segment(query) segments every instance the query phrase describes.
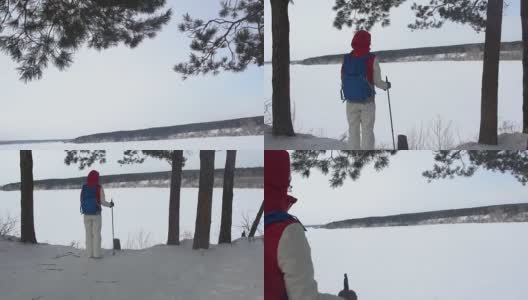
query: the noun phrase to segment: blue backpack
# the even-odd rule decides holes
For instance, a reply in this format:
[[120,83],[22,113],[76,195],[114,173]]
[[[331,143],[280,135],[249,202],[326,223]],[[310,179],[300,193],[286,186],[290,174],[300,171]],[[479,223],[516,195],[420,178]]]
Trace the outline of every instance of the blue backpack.
[[344,56],[342,75],[342,83],[341,96],[342,100],[357,103],[364,103],[369,98],[375,95],[374,87],[368,82],[367,75],[367,60],[374,55],[370,53],[360,57],[353,57],[352,55],[348,54]]
[[99,186],[92,187],[86,186],[88,185],[84,185],[82,186],[81,195],[81,205],[80,209],[82,214],[89,215],[97,215],[101,210],[101,208],[96,198],[97,198],[97,190]]

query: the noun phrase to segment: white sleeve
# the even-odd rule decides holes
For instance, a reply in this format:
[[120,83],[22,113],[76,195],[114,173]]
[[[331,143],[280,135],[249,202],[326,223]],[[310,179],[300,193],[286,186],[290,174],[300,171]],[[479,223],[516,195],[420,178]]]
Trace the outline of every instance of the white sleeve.
[[374,58],[373,74],[373,78],[375,86],[381,89],[386,90],[387,90],[388,86],[386,82],[384,81],[383,80],[381,76],[381,71],[379,63],[377,58]]
[[294,223],[286,227],[279,241],[278,250],[278,263],[279,267],[284,274],[286,289],[289,300],[344,300],[340,297],[328,294],[320,294],[317,289],[317,283],[314,279],[314,273],[310,247],[304,233],[304,229],[300,223]]
[[103,187],[101,187],[100,192],[100,199],[101,205],[108,207],[110,207],[110,203],[106,201],[105,196],[104,190]]

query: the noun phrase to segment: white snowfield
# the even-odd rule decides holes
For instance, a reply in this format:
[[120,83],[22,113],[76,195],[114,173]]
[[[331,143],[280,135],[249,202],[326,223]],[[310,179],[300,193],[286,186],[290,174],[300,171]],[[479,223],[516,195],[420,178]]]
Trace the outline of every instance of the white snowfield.
[[213,246],[210,250],[192,250],[192,240],[187,240],[179,246],[158,245],[148,249],[117,251],[114,257],[110,250],[104,250],[105,257],[100,260],[89,259],[80,255],[80,250],[66,246],[25,244],[0,239],[0,298],[8,300],[26,300],[30,299],[49,300],[97,300],[101,299],[126,300],[199,300],[203,299],[228,300],[263,300],[263,238],[253,240],[241,239],[230,245]]
[[392,300],[396,299],[415,300],[495,300],[499,299],[516,300],[527,299],[528,287],[525,282],[528,275],[528,261],[525,256],[528,251],[528,223],[490,223],[488,224],[461,224],[345,229],[309,229],[306,233],[311,246],[316,279],[322,292],[337,294],[343,287],[343,274],[348,273],[350,288],[355,290],[360,300]]
[[168,150],[175,149],[198,150],[214,149],[215,150],[226,150],[233,149],[242,150],[263,149],[263,135],[256,135],[254,136],[237,136],[215,137],[191,138],[164,140],[132,141],[123,142],[87,143],[67,143],[59,142],[41,143],[19,144],[10,144],[0,145],[0,150],[18,149],[47,150],[81,149],[85,150],[108,149],[131,149],[154,150]]
[[[392,85],[390,93],[395,135],[404,134],[411,138],[422,130],[425,139],[434,139],[432,128],[437,120],[442,120],[442,129],[449,125],[452,138],[452,147],[475,140],[478,135],[480,122],[482,67],[482,61],[434,61],[424,62],[381,63],[382,78],[388,77]],[[345,105],[340,98],[340,63],[329,65],[291,65],[291,88],[292,112],[295,131],[299,133],[311,134],[317,137],[333,139],[338,142],[347,132],[348,124],[345,112]],[[513,125],[514,132],[520,131],[522,116],[522,61],[500,61],[498,107],[499,123],[506,122]],[[391,130],[387,97],[387,93],[377,88],[375,134],[377,148],[392,148]],[[324,139],[293,138],[289,142],[285,139],[270,139],[266,137],[266,148],[287,145],[282,149],[300,149],[306,145],[319,144],[321,149],[329,142]],[[266,83],[266,99],[271,99],[271,66],[267,65],[265,69]],[[512,144],[502,145],[512,149],[519,149],[513,140]],[[438,150],[431,147],[425,147],[429,150]],[[526,149],[526,144],[520,149]]]

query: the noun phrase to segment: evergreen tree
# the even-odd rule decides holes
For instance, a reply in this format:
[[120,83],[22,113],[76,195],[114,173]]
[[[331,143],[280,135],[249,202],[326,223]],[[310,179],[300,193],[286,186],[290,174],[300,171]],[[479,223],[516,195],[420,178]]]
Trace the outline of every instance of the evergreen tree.
[[162,0],[88,0],[80,1],[58,0],[51,1],[29,0],[0,0],[0,49],[9,55],[18,65],[18,70],[21,80],[28,81],[42,78],[43,70],[51,63],[60,70],[64,70],[72,64],[75,51],[84,46],[100,50],[116,46],[121,43],[129,47],[134,48],[146,38],[153,38],[163,25],[167,24],[171,15],[171,9],[162,11],[166,1]]
[[222,211],[220,231],[219,238],[219,243],[231,243],[232,217],[233,194],[234,180],[235,167],[236,159],[236,150],[227,150],[225,167],[224,170],[223,188],[222,203]]
[[190,46],[191,52],[189,61],[177,64],[173,69],[182,75],[184,79],[192,76],[211,73],[216,75],[221,71],[243,72],[251,63],[262,67],[264,54],[264,0],[227,0],[222,2],[218,18],[206,20],[194,18],[187,14],[183,16],[183,21],[179,26],[180,31],[189,35],[192,40]]
[[520,0],[520,5],[522,29],[523,51],[523,105],[523,133],[528,134],[528,0]]
[[291,1],[285,0],[270,0],[271,5],[272,25],[272,133],[275,135],[295,136],[291,115],[290,76],[290,59],[289,22],[288,7]]
[[396,151],[387,151],[383,150],[375,151],[357,151],[335,150],[299,150],[292,153],[291,157],[292,161],[291,165],[293,171],[300,173],[304,177],[309,177],[313,168],[317,169],[325,175],[331,172],[330,186],[334,188],[341,187],[347,177],[353,180],[357,180],[360,177],[362,169],[369,164],[373,164],[374,170],[379,171],[389,166],[390,155],[395,155]]
[[21,181],[21,185],[20,189],[21,193],[21,242],[28,243],[37,243],[36,235],[35,234],[34,221],[33,190],[34,189],[33,182],[33,167],[32,150],[20,150],[20,161]]
[[524,185],[528,182],[528,151],[439,151],[434,154],[435,163],[432,170],[428,170],[422,173],[429,181],[448,178],[451,179],[457,176],[469,177],[474,175],[478,169],[482,169],[495,172],[509,173],[515,177],[518,181]]
[[199,187],[197,211],[193,244],[193,249],[209,249],[211,218],[212,202],[214,179],[214,168],[215,150],[200,150],[200,168]]

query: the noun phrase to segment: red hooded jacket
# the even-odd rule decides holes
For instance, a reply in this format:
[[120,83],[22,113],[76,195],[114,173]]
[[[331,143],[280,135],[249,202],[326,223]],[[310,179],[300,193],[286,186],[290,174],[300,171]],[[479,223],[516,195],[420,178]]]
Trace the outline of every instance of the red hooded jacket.
[[[289,153],[286,151],[265,150],[264,159],[265,168],[264,173],[264,208],[265,216],[272,212],[287,212],[296,199],[287,194],[290,182],[290,162]],[[264,277],[264,294],[265,300],[282,300],[287,299],[287,294],[283,274],[278,265],[278,245],[283,232],[288,225],[297,222],[296,220],[287,220],[270,224],[265,226]]]

